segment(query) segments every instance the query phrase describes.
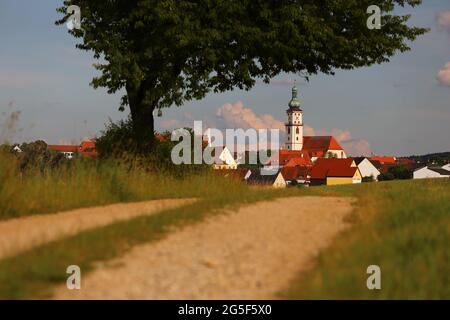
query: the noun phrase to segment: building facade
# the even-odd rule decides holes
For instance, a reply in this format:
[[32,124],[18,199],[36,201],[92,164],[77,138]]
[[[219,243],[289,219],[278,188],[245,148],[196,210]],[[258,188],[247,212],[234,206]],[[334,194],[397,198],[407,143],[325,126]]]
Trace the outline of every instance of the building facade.
[[300,101],[298,98],[298,90],[295,85],[292,89],[292,98],[289,104],[289,108],[287,111],[286,133],[287,136],[285,146],[287,150],[299,151],[303,149],[303,112],[300,108]]

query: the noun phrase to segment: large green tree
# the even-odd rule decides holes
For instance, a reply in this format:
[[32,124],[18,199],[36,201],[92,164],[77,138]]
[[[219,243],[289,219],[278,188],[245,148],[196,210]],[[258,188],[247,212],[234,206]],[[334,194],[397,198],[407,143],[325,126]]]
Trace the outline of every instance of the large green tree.
[[[418,6],[422,0],[200,0],[194,1],[168,0],[68,0],[57,10],[65,15],[56,24],[64,24],[69,17],[66,9],[71,5],[77,5],[81,10],[81,30],[75,29],[68,32],[82,40],[76,47],[93,52],[100,63],[95,66],[101,74],[92,81],[93,88],[106,87],[111,94],[125,88],[126,94],[122,97],[120,109],[124,110],[129,105],[135,139],[142,144],[151,145],[154,138],[154,110],[175,105],[180,106],[186,101],[203,98],[209,91],[220,92],[230,90],[236,87],[249,90],[259,78],[266,82],[282,72],[299,74],[306,77],[319,72],[331,75],[335,69],[351,69],[386,62],[398,51],[410,50],[408,43],[427,30],[408,26],[409,15],[393,15],[395,6]],[[382,9],[382,29],[370,30],[367,26],[367,7],[376,4]]]

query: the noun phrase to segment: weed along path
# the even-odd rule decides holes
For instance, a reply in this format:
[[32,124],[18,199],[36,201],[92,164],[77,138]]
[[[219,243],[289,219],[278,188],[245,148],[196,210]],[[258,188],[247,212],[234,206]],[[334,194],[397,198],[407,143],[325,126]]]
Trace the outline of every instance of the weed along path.
[[166,209],[169,209],[193,203],[196,199],[164,199],[133,203],[115,204],[101,207],[83,208],[55,214],[47,214],[23,217],[0,222],[0,259],[17,254],[23,251],[42,244],[68,236],[74,235],[82,231],[93,228],[100,227],[116,222],[131,219],[138,216],[151,215]]
[[290,281],[313,265],[314,257],[333,240],[336,235],[347,227],[345,217],[351,213],[353,198],[317,197],[295,197],[262,202],[240,207],[237,211],[211,217],[197,224],[190,225],[178,230],[174,230],[161,240],[136,246],[119,258],[96,264],[93,272],[82,274],[80,290],[68,290],[65,285],[57,287],[54,292],[54,298],[59,299],[267,299],[276,298],[276,292],[288,286]]

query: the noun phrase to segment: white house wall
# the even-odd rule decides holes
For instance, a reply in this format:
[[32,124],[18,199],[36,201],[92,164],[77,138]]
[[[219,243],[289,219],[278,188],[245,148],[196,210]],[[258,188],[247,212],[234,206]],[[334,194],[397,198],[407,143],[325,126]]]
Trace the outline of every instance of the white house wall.
[[418,170],[414,172],[413,177],[414,179],[418,179],[437,178],[449,178],[449,176],[445,176],[441,175],[438,173],[429,169],[426,167],[423,168]]
[[378,177],[380,174],[379,170],[366,158],[358,165],[358,167],[361,173],[362,177],[368,177],[373,176],[375,180],[378,180]]

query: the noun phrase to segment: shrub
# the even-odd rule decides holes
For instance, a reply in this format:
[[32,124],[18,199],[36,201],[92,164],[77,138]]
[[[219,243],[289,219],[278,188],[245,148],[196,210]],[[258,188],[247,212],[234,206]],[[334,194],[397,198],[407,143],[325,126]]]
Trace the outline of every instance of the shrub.
[[372,175],[370,176],[366,176],[362,178],[362,182],[365,183],[370,182],[374,182],[375,180],[374,176]]
[[395,180],[395,176],[392,173],[388,172],[387,173],[383,173],[378,176],[378,180],[381,181],[388,181]]
[[395,179],[406,180],[406,179],[410,179],[412,178],[412,174],[410,170],[409,170],[405,167],[401,165],[396,165],[389,168],[388,171],[390,173],[394,176]]

